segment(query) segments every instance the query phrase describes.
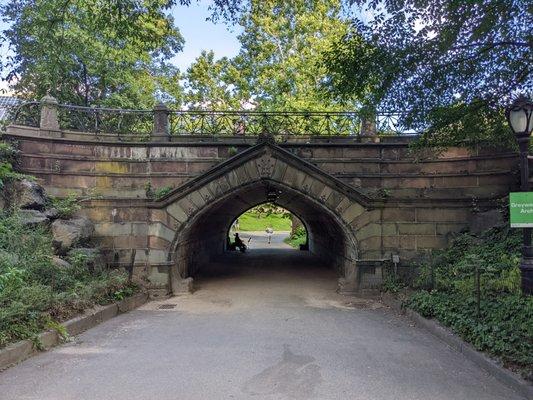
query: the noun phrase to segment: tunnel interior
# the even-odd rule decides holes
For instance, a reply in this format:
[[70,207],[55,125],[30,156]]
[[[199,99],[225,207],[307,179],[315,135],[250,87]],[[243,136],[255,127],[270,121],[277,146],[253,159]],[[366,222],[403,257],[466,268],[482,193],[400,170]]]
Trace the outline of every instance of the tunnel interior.
[[354,252],[355,246],[350,242],[346,227],[321,203],[305,193],[299,192],[276,181],[266,180],[261,180],[239,188],[212,202],[193,218],[191,218],[178,234],[174,253],[174,267],[177,271],[177,275],[182,279],[190,277],[196,279],[204,273],[209,273],[208,269],[211,261],[228,252],[227,244],[228,232],[234,220],[244,212],[261,203],[270,202],[280,206],[297,216],[302,222],[307,230],[308,244],[308,251],[321,260],[323,265],[333,269],[339,278],[344,278],[346,263],[356,258]]

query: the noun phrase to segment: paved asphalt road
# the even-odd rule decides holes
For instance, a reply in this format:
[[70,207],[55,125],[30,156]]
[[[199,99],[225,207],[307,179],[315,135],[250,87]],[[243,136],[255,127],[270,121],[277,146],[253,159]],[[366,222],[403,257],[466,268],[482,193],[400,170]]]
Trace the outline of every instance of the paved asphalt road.
[[250,250],[259,249],[293,249],[290,245],[284,243],[284,239],[288,236],[290,232],[277,232],[272,235],[271,241],[270,245],[268,242],[268,238],[265,232],[253,232],[240,231],[239,234],[241,238],[247,245]]
[[258,248],[245,254],[238,253],[228,254],[216,264],[217,272],[197,280],[198,290],[193,294],[148,303],[139,309],[112,319],[76,337],[74,341],[32,358],[0,374],[0,399],[72,400],[176,400],[273,399],[426,400],[513,400],[522,398],[486,374],[440,341],[375,301],[345,297],[335,294],[336,278],[334,273],[321,267],[319,262],[304,252],[288,249],[269,250],[257,237],[254,242]]

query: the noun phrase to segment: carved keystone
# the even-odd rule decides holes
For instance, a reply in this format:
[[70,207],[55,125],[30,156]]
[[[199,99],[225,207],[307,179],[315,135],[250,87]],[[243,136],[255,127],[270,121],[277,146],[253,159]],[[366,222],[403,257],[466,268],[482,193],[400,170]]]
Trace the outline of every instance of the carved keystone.
[[257,164],[259,175],[263,178],[272,176],[274,170],[275,160],[269,155],[265,155],[257,160],[256,164]]

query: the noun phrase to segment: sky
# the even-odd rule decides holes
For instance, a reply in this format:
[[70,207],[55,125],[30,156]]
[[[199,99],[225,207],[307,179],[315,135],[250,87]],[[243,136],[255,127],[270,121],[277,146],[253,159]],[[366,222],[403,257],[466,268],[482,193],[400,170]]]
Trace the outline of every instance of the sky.
[[190,6],[176,6],[172,11],[176,24],[185,40],[184,50],[174,57],[173,62],[181,71],[185,71],[190,64],[200,55],[202,50],[213,50],[217,59],[224,56],[233,57],[238,53],[240,46],[237,37],[240,32],[240,27],[231,27],[231,30],[223,23],[214,24],[206,20],[210,15],[208,8],[209,0],[202,0],[198,2],[192,1]]
[[[208,8],[210,2],[206,0],[201,0],[197,2],[193,0],[189,7],[177,5],[170,12],[173,16],[176,24],[185,40],[183,51],[177,54],[172,61],[183,73],[191,63],[200,55],[202,50],[213,50],[217,59],[224,56],[233,57],[238,53],[240,46],[237,37],[240,32],[240,27],[228,27],[222,23],[215,24],[206,20],[210,15]],[[6,57],[9,51],[6,46],[0,46],[0,57]],[[8,84],[4,81],[0,81],[0,89],[6,89]],[[7,26],[4,22],[0,22],[0,31],[4,30]]]

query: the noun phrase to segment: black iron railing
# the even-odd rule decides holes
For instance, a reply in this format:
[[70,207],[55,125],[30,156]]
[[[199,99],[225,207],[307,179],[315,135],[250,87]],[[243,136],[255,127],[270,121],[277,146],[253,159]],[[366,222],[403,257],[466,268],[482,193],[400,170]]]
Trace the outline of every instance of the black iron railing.
[[[370,134],[393,135],[411,133],[399,124],[401,114],[392,112],[380,112],[372,118],[364,117],[358,112],[298,112],[222,111],[186,110],[170,110],[160,107],[153,110],[141,110],[85,107],[68,105],[56,105],[59,127],[64,130],[95,133],[147,135],[154,133],[174,135],[255,135],[266,133],[273,135],[353,135]],[[12,124],[30,126],[39,126],[39,113],[42,106],[39,102],[28,102],[19,106],[12,119]]]
[[5,120],[11,120],[13,124],[22,125],[22,126],[39,127],[40,123],[40,102],[35,101],[25,102],[12,108],[6,113]]
[[241,135],[258,135],[265,132],[274,135],[346,135],[359,133],[361,122],[360,116],[353,112],[269,112],[247,111],[174,111],[169,114],[171,135],[188,134]]
[[153,131],[154,112],[151,110],[141,110],[85,107],[66,105],[58,105],[58,118],[61,129],[84,132],[119,134],[148,135]]

